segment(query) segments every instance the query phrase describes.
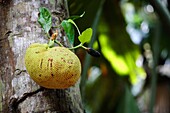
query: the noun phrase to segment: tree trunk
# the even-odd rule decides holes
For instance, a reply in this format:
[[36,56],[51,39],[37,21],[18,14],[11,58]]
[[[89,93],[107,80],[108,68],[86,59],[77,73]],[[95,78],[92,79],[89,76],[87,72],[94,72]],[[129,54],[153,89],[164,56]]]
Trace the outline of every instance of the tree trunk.
[[[52,113],[82,113],[83,111],[80,94],[79,87],[79,83],[72,87],[67,89],[58,89],[54,90],[50,89],[46,89],[39,86],[32,80],[30,78],[26,70],[24,63],[24,57],[26,49],[31,43],[37,42],[42,43],[46,43],[47,41],[43,31],[37,21],[38,15],[38,8],[43,6],[48,8],[51,12],[55,12],[55,16],[53,16],[53,20],[57,20],[58,25],[64,18],[68,17],[68,13],[67,2],[66,0],[0,0],[0,78],[0,112],[5,113],[41,113],[45,112]],[[60,38],[58,38],[65,46],[69,46],[66,36],[62,29],[58,29]]]

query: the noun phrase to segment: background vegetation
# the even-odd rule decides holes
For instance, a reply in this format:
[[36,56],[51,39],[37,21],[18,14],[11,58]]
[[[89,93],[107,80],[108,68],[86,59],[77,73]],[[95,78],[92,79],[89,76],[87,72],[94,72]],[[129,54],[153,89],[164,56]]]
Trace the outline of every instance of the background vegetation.
[[[80,58],[83,66],[83,70],[81,82],[81,91],[84,104],[87,113],[146,113],[150,112],[161,113],[170,113],[170,70],[169,72],[170,66],[169,54],[170,48],[169,44],[170,40],[169,38],[170,24],[170,15],[168,9],[170,9],[170,5],[168,5],[168,0],[148,0],[150,1],[142,0],[68,0],[70,15],[81,15],[85,11],[84,17],[77,20],[76,21],[81,31],[82,31],[89,27],[93,27],[93,36],[91,41],[86,46],[92,47],[101,53],[101,58],[93,58],[85,53],[84,50],[78,49],[76,52]],[[76,40],[74,45],[78,45],[78,40]]]

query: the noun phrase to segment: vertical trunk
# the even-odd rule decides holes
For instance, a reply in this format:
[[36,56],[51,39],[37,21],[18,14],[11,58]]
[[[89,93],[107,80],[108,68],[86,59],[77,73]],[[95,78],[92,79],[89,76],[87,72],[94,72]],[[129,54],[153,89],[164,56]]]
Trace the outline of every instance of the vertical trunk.
[[[27,47],[32,43],[37,42],[42,43],[46,43],[47,41],[45,38],[44,33],[37,22],[38,14],[38,8],[43,6],[48,8],[51,11],[55,11],[55,17],[53,17],[53,20],[57,20],[58,25],[62,20],[68,16],[66,0],[0,0],[0,78],[0,112],[4,113],[15,112],[19,113],[34,112],[46,112],[50,113],[55,111],[61,113],[83,113],[81,100],[78,83],[74,86],[70,88],[64,90],[60,89],[52,90],[43,88],[38,86],[35,82],[31,80],[25,68],[24,63],[24,55]],[[58,29],[60,38],[59,39],[65,46],[69,46],[66,38],[64,32],[60,29]]]

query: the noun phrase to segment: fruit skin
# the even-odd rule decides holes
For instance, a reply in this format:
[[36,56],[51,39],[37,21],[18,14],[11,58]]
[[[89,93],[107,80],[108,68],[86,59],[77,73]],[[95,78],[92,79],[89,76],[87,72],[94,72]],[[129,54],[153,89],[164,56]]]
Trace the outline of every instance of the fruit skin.
[[48,48],[48,46],[49,45],[45,44],[34,43],[27,48],[25,56],[25,65],[28,72],[31,78],[38,84],[46,88],[55,89],[62,89],[67,88],[73,85],[77,82],[80,77],[81,71],[81,64],[78,58],[73,52],[68,49],[64,47],[58,47]]

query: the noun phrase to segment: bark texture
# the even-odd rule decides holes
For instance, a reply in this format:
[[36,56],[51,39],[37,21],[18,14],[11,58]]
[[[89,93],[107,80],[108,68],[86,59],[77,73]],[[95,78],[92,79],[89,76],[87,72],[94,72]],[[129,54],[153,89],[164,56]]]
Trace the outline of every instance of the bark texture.
[[[31,43],[37,42],[46,44],[47,40],[43,31],[37,21],[38,15],[38,8],[43,6],[48,8],[53,14],[53,21],[57,21],[57,24],[60,24],[61,21],[68,16],[67,1],[65,0],[0,0],[0,112],[5,113],[48,113],[82,113],[83,111],[78,83],[74,86],[70,88],[64,90],[60,89],[52,90],[43,88],[39,86],[33,81],[30,78],[25,68],[24,61],[24,57],[26,49]],[[62,29],[58,29],[59,33],[58,39],[66,46],[70,46],[64,33]]]

